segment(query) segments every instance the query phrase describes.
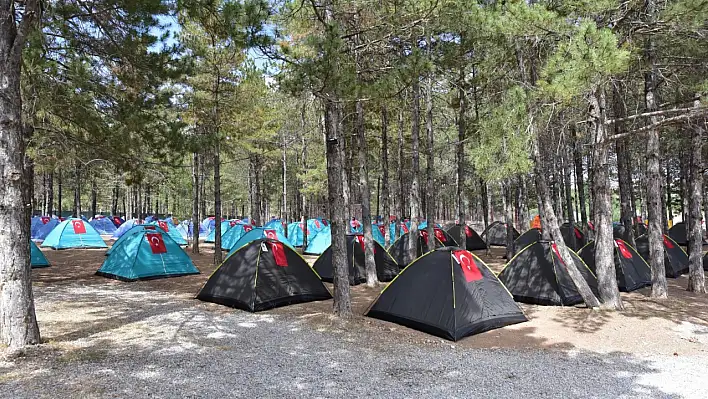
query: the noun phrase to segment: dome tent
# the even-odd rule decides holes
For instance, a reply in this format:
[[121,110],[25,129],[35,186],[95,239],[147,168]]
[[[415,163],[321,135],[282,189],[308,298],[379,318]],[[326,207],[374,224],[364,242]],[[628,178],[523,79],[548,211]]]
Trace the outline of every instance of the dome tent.
[[505,288],[493,273],[480,259],[470,252],[459,248],[445,247],[428,253],[419,258],[403,270],[381,293],[366,312],[366,316],[399,324],[447,339],[455,341],[471,335],[513,324],[527,321],[526,317]]
[[[496,221],[488,225],[487,229],[481,234],[481,238],[486,241],[489,245],[502,246],[506,246],[507,230],[506,224],[499,221]],[[514,228],[512,228],[512,239],[515,240],[519,237],[518,231]]]
[[115,225],[111,219],[104,216],[100,216],[98,217],[92,218],[89,222],[99,234],[104,235],[112,235],[117,229]]
[[214,272],[196,296],[199,300],[216,303],[253,312],[261,311],[277,307],[306,302],[332,299],[331,294],[323,284],[317,274],[298,253],[280,241],[261,238],[250,242],[229,255],[226,259]]
[[40,246],[55,249],[84,248],[107,248],[106,244],[95,229],[89,223],[77,218],[72,218],[58,224],[46,238]]
[[328,225],[321,230],[315,234],[311,240],[308,240],[308,245],[302,253],[309,254],[321,255],[331,244],[332,238],[331,229]]
[[252,230],[254,228],[249,224],[243,224],[237,223],[232,227],[224,234],[222,236],[221,245],[221,249],[229,251],[233,248],[234,244],[244,235]]
[[283,236],[278,234],[276,230],[265,229],[261,227],[256,227],[249,231],[236,241],[230,250],[229,255],[230,255],[242,247],[251,242],[255,240],[266,238],[279,241],[294,250],[294,249],[290,242],[287,238]]
[[170,236],[178,245],[188,245],[187,241],[183,238],[182,234],[175,228],[170,227],[170,223],[166,221],[163,221],[153,221],[148,224],[157,226]]
[[[357,285],[366,282],[364,236],[360,234],[346,236],[349,285]],[[374,258],[377,271],[377,276],[379,281],[386,282],[391,281],[399,272],[399,266],[386,250],[378,242],[374,241]],[[329,282],[333,282],[334,274],[332,259],[332,250],[330,245],[315,262],[313,266],[314,270],[318,273],[323,281]]]
[[[636,250],[627,243],[620,239],[614,239],[614,263],[616,272],[616,276],[619,290],[623,292],[630,292],[651,285],[651,270],[649,266]],[[592,272],[596,274],[595,251],[595,242],[593,241],[582,248],[579,255]]]
[[[487,245],[477,232],[469,226],[465,225],[464,227],[465,237],[465,249],[469,251],[486,249]],[[459,240],[463,226],[459,225],[454,225],[446,232],[454,239]]]
[[[673,278],[677,278],[689,272],[689,259],[686,253],[670,236],[664,235],[663,239],[665,260],[664,261],[666,277]],[[637,238],[635,241],[637,251],[648,264],[650,260],[650,255],[648,237],[646,234]]]
[[49,267],[50,264],[46,257],[36,244],[30,240],[31,267],[32,268],[40,268]]

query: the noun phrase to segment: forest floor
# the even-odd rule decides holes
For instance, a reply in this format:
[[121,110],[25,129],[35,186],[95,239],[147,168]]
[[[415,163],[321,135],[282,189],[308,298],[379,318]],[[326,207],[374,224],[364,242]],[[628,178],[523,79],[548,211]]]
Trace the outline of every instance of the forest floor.
[[[44,251],[53,267],[33,270],[34,293],[43,344],[28,350],[23,357],[2,360],[0,348],[0,398],[40,397],[353,397],[370,396],[393,397],[705,397],[708,385],[703,372],[708,366],[708,297],[685,292],[686,278],[670,279],[670,299],[650,300],[647,289],[622,295],[627,309],[622,312],[593,311],[580,307],[552,307],[521,305],[530,321],[470,337],[454,343],[401,326],[361,316],[382,288],[352,287],[353,303],[357,318],[344,324],[331,316],[331,300],[290,306],[254,314],[192,299],[214,269],[208,244],[204,253],[192,256],[202,275],[127,283],[94,275],[104,258],[103,250]],[[496,272],[503,266],[503,249],[493,249],[490,257],[480,250],[477,254]]]

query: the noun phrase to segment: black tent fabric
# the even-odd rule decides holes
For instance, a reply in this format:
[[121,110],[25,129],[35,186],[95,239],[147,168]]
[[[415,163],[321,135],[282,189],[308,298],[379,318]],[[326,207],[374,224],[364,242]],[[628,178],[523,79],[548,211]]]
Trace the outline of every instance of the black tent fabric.
[[[613,227],[613,234],[614,238],[623,239],[624,241],[625,235],[625,226],[622,224],[615,224]],[[647,232],[646,226],[642,223],[635,224],[635,237],[641,236]]]
[[251,242],[230,255],[213,273],[197,295],[197,299],[255,312],[292,304],[331,299],[331,295],[318,276],[302,257],[286,245],[276,240],[260,239]]
[[570,223],[566,222],[560,227],[563,238],[566,245],[571,249],[576,252],[582,248],[586,243],[585,236],[581,230],[575,225],[571,227]]
[[528,230],[522,234],[516,239],[514,244],[516,253],[520,252],[528,246],[537,242],[542,239],[541,229],[533,228]]
[[[486,244],[476,231],[465,224],[464,229],[466,241],[465,248],[470,251],[475,250],[481,250],[487,248]],[[457,225],[450,228],[447,232],[455,239],[459,240],[463,226]]]
[[[487,241],[489,245],[502,246],[506,246],[506,231],[507,227],[506,224],[499,221],[495,221],[489,225],[485,231],[481,235],[482,239]],[[512,234],[512,239],[516,240],[520,235],[518,231],[514,227]]]
[[[416,259],[410,259],[408,251],[408,242],[411,233],[405,233],[394,242],[389,249],[389,252],[400,268],[404,268]],[[417,251],[416,258],[423,256],[424,250],[427,251],[427,233],[423,233],[423,231],[419,231],[419,235],[417,245]],[[436,238],[436,247],[446,246]]]
[[[619,290],[623,292],[630,292],[651,285],[651,270],[649,266],[636,250],[623,240],[619,239],[615,239],[614,246],[614,261],[618,286]],[[596,274],[595,249],[595,242],[591,241],[581,250],[579,254],[588,267]]]
[[[357,285],[366,282],[365,259],[365,254],[362,247],[364,237],[360,234],[355,235],[347,235],[347,258],[349,270],[349,285]],[[400,269],[398,265],[388,252],[377,242],[374,239],[374,256],[377,272],[378,281],[389,282],[399,273]],[[332,250],[330,246],[322,253],[314,263],[313,268],[319,275],[322,281],[333,282],[334,274],[332,260]]]
[[680,245],[684,246],[688,245],[687,234],[686,232],[687,228],[686,224],[684,222],[680,222],[675,224],[674,226],[669,229],[669,235],[671,239]]
[[[683,274],[689,273],[689,261],[688,256],[684,251],[671,237],[664,235],[663,243],[665,251],[665,258],[664,262],[665,266],[666,277],[673,278],[677,278]],[[649,255],[649,250],[648,235],[642,235],[635,240],[636,247],[637,251],[648,264],[650,262]]]
[[[554,242],[539,241],[528,246],[511,259],[499,275],[499,279],[509,290],[516,301],[542,305],[551,305],[562,306],[579,304],[583,301],[568,273],[566,266],[560,257]],[[599,295],[597,289],[597,281],[595,276],[576,253],[571,251],[571,255],[575,261],[576,265],[595,295]]]
[[470,252],[459,248],[445,247],[431,252],[419,258],[405,269],[385,288],[366,313],[367,316],[399,324],[450,340],[456,341],[470,335],[509,325],[527,321],[525,316],[508,292],[495,276],[480,259]]

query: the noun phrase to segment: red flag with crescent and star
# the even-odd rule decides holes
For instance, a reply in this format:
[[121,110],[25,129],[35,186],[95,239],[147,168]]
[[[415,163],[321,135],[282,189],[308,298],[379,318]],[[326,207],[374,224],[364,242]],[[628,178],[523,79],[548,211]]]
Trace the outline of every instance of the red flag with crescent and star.
[[163,221],[158,221],[158,224],[160,228],[166,232],[169,232],[169,227],[167,222]]
[[72,226],[75,234],[85,234],[86,232],[86,228],[83,221],[81,220],[73,220],[72,222]]
[[670,239],[668,239],[664,234],[663,239],[664,246],[668,248],[669,249],[673,249],[674,247],[674,246]]
[[47,224],[50,220],[50,218],[45,216],[41,217],[41,220],[43,224]]
[[472,237],[472,231],[470,227],[469,226],[465,226],[465,235],[468,237]]
[[471,282],[481,280],[483,276],[481,272],[477,266],[473,255],[469,251],[463,250],[452,251],[453,256],[457,262],[461,267],[465,278],[468,283]]
[[359,243],[362,250],[363,251],[365,252],[365,241],[363,236],[359,235],[357,235],[356,238],[357,242]]
[[315,219],[314,221],[316,228],[320,229],[319,228],[321,227],[320,222],[318,219]]
[[231,220],[233,221],[229,221],[230,227],[234,227],[237,223],[238,222]]
[[277,266],[286,267],[288,266],[288,263],[284,248],[284,244],[280,242],[269,242],[270,248]]
[[253,228],[253,226],[251,225],[245,224],[247,225],[243,225],[243,228],[245,232],[250,232]]
[[385,235],[385,229],[383,225],[378,225],[378,228],[380,232],[384,237]]
[[271,229],[268,229],[264,230],[265,237],[269,239],[277,240],[277,234],[276,230]]
[[408,233],[409,231],[409,230],[406,224],[405,223],[401,223],[401,227],[402,227],[404,233]]
[[627,259],[631,259],[632,255],[623,241],[619,240],[615,240],[615,244],[618,248],[622,256]]
[[428,245],[428,234],[427,230],[420,230],[420,234],[423,239],[425,244]]
[[434,232],[435,236],[440,242],[444,243],[446,242],[446,238],[443,232],[440,228],[434,228]]
[[163,238],[161,233],[146,233],[146,238],[149,243],[151,249],[153,254],[159,254],[166,253],[167,251]]

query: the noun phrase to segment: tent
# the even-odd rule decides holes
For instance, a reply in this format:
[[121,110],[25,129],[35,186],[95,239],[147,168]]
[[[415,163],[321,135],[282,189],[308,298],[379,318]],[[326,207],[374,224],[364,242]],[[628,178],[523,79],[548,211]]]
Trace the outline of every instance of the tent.
[[30,240],[31,267],[32,268],[40,268],[49,267],[50,264],[46,257],[36,244]]
[[106,244],[95,229],[89,223],[77,218],[72,218],[64,221],[57,225],[46,238],[40,246],[55,249],[82,248],[107,248]]
[[106,252],[105,255],[108,256],[112,253],[113,250],[117,248],[125,242],[129,240],[132,236],[143,233],[144,231],[151,232],[158,232],[166,234],[160,227],[152,224],[139,224],[141,225],[136,225],[116,240]]
[[224,305],[253,312],[299,303],[331,299],[331,294],[323,284],[317,274],[299,254],[282,242],[265,238],[261,238],[251,242],[232,253],[226,259],[214,272],[196,296],[200,300]]
[[[663,239],[665,259],[664,261],[665,267],[666,277],[676,278],[689,272],[689,259],[686,253],[670,236],[664,235]],[[636,247],[637,251],[648,264],[650,261],[648,235],[642,235],[635,240]]]
[[[226,220],[221,222],[221,232],[222,240],[224,235],[224,234],[229,231],[232,227],[236,225],[236,221],[230,221]],[[205,238],[205,243],[214,243],[215,241],[215,234],[216,230],[214,227],[209,233],[206,239]]]
[[515,249],[515,253],[517,253],[524,249],[528,246],[542,240],[542,234],[540,229],[535,228],[531,228],[522,234],[515,240],[514,245]]
[[390,223],[389,227],[391,240],[394,241],[398,238],[402,237],[405,234],[409,232],[410,226],[410,221],[404,221],[406,222],[401,221],[403,222],[399,222],[399,227],[400,225],[398,237],[397,238],[395,232],[396,224],[394,223]]
[[323,228],[323,229],[316,233],[312,239],[308,241],[308,245],[303,252],[307,254],[314,254],[319,255],[323,253],[331,244],[332,239],[331,228],[327,226]]
[[30,236],[33,240],[36,237],[40,230],[42,228],[53,219],[47,216],[35,216],[31,218]]
[[188,245],[187,241],[183,238],[180,232],[175,228],[171,227],[169,222],[163,221],[153,221],[147,224],[154,225],[159,227],[166,233],[179,245]]
[[130,219],[121,224],[113,234],[113,238],[117,239],[119,238],[133,227],[136,225],[143,224],[141,223],[143,222],[138,219]]
[[[410,233],[406,233],[394,242],[389,249],[389,252],[399,266],[404,267],[412,262],[415,259],[410,259],[408,253],[408,242],[410,238]],[[422,256],[424,252],[424,250],[427,251],[428,235],[426,230],[419,230],[419,233],[417,245],[417,253],[416,258]],[[445,246],[436,235],[436,247]]]
[[[319,232],[325,228],[329,227],[329,223],[324,219],[322,218],[312,218],[307,221],[308,230],[315,232]],[[310,233],[308,233],[309,237]]]
[[[685,222],[679,222],[674,225],[669,231],[669,235],[672,240],[679,245],[683,246],[687,246],[688,244],[687,227]],[[706,245],[708,243],[704,240],[702,240],[702,245]]]
[[111,220],[116,228],[120,227],[125,221],[124,219],[118,216],[113,216],[112,215]]
[[[52,218],[47,220],[42,217],[42,225],[38,226],[36,230],[31,232],[31,239],[39,241],[45,240],[48,235],[61,223],[58,219]],[[46,223],[43,221],[46,220]]]
[[[349,271],[349,285],[357,285],[366,282],[364,236],[360,234],[346,236],[347,259]],[[374,257],[379,281],[386,282],[391,281],[399,272],[399,266],[386,250],[378,242],[374,241]],[[333,282],[334,273],[332,261],[332,250],[330,245],[315,262],[313,266],[314,270],[318,273],[323,281],[329,282]]]
[[113,222],[110,218],[102,216],[98,216],[100,217],[92,218],[89,222],[99,234],[104,235],[112,235],[117,229]]
[[[583,301],[568,273],[566,266],[561,257],[554,242],[539,241],[526,247],[512,258],[498,276],[500,281],[508,288],[516,301],[542,305],[558,305],[563,306],[579,304]],[[575,252],[570,251],[577,267],[596,296],[598,295],[596,277]]]
[[[619,290],[623,292],[630,292],[651,285],[651,270],[649,266],[633,247],[621,239],[614,239],[614,263],[616,272],[616,276]],[[593,241],[584,246],[579,255],[591,270],[596,274],[595,249],[595,242]]]
[[252,230],[254,228],[249,224],[241,224],[237,223],[232,227],[224,234],[222,236],[221,245],[221,249],[229,251],[233,248],[234,244],[245,234]]
[[262,227],[276,230],[278,233],[284,236],[286,235],[286,231],[284,223],[281,220],[277,219],[272,219]]
[[241,236],[232,246],[230,250],[229,255],[233,254],[236,251],[247,244],[253,241],[266,238],[279,241],[283,243],[287,246],[294,250],[294,247],[289,240],[285,237],[277,233],[277,231],[275,230],[266,229],[261,227],[254,227],[249,231]]
[[[138,226],[130,231],[119,245],[115,246],[96,273],[98,275],[123,281],[132,281],[191,275],[200,273],[184,250],[167,234],[162,232],[158,229],[152,230]],[[150,225],[144,227],[155,227]]]
[[[304,239],[303,232],[303,227],[302,222],[294,222],[287,225],[287,237],[289,241],[293,246],[298,247],[302,247]],[[308,221],[308,229],[307,236],[308,242],[313,238],[316,233],[316,230],[310,228],[310,225]]]
[[[625,227],[622,223],[616,221],[613,225],[613,234],[615,238],[624,239]],[[634,225],[636,232],[634,235],[637,237],[647,233],[647,228],[645,224],[641,223],[638,223]]]
[[480,259],[470,252],[462,249],[446,247],[435,250],[419,258],[403,270],[381,293],[366,312],[367,316],[399,324],[447,339],[455,341],[471,335],[517,323],[525,322],[527,319],[512,297],[494,274]]
[[203,220],[200,225],[200,235],[205,234],[209,234],[215,227],[215,217],[211,216],[213,217],[208,217]]
[[586,243],[585,236],[581,230],[575,225],[571,227],[570,223],[566,222],[560,227],[563,238],[566,245],[567,246],[574,251],[579,251]]
[[[488,248],[486,244],[475,230],[465,224],[464,229],[466,242],[465,247],[468,251],[485,249]],[[464,226],[456,225],[451,227],[447,232],[451,237],[457,241],[460,239],[462,227]]]
[[380,224],[372,223],[372,233],[374,240],[376,240],[380,245],[385,247],[385,226]]
[[[507,227],[506,224],[499,221],[495,221],[489,225],[481,235],[482,239],[486,241],[489,245],[502,246],[506,246],[506,239],[507,235],[506,231]],[[512,227],[512,239],[517,239],[520,235],[516,229]]]

